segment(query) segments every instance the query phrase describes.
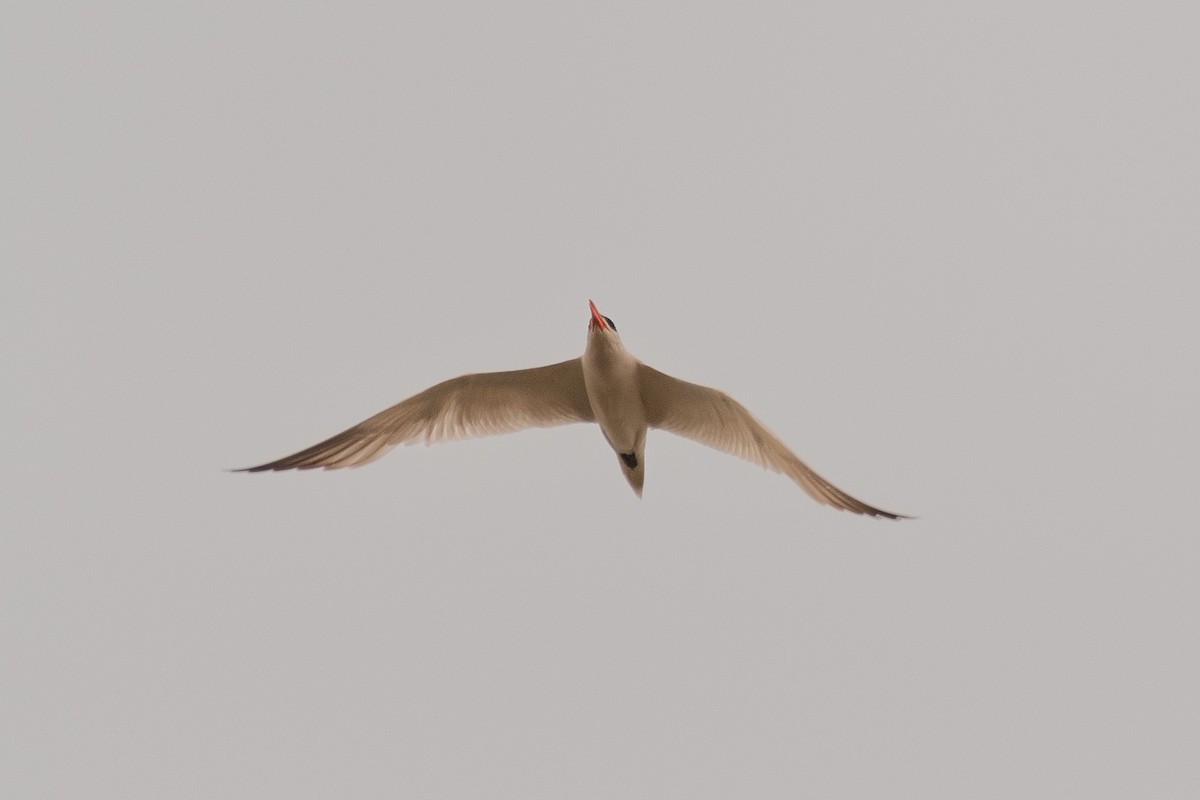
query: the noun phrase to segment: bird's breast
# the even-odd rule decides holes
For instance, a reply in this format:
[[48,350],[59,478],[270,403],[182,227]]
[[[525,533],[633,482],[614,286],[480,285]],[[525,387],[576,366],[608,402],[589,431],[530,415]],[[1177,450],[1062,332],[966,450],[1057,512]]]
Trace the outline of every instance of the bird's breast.
[[636,362],[628,364],[617,363],[613,364],[591,363],[584,359],[584,381],[590,404],[598,422],[612,446],[620,453],[634,452],[646,429],[646,416],[637,381]]

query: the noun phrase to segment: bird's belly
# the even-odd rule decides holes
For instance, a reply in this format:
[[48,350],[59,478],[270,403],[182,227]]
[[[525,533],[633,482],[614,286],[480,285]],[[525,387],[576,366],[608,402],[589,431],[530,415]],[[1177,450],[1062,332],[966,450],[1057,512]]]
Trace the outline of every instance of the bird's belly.
[[588,395],[598,423],[612,447],[619,453],[628,453],[635,452],[640,439],[644,436],[646,428],[646,417],[640,394],[632,386],[624,390],[611,387],[595,391],[589,385]]

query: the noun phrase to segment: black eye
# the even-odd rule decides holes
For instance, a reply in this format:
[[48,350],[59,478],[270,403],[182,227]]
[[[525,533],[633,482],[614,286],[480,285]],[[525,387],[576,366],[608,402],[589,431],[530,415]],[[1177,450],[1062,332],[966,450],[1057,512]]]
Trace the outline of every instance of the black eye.
[[614,331],[618,330],[615,325],[611,319],[605,316],[604,319],[610,328]]

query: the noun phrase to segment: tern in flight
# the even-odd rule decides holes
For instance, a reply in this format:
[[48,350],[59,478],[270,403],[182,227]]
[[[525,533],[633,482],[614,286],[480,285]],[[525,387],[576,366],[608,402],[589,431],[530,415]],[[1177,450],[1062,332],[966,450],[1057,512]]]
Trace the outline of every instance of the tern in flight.
[[666,430],[787,475],[819,503],[865,515],[895,519],[907,517],[867,505],[828,482],[803,462],[738,402],[721,391],[676,379],[643,364],[625,348],[614,324],[591,301],[586,348],[582,357],[533,369],[464,375],[436,385],[320,443],[279,460],[237,471],[254,472],[298,469],[358,467],[378,459],[396,445],[435,442],[583,422],[598,424],[632,490],[641,497],[644,482],[646,433],[650,427]]

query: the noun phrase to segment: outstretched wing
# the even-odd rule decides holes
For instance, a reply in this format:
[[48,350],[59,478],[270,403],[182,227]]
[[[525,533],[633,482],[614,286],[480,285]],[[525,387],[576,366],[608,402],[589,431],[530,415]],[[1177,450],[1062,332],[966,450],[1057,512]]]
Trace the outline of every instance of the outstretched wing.
[[639,366],[640,389],[649,424],[745,459],[788,476],[818,502],[857,513],[894,519],[907,517],[870,506],[849,495],[824,479],[804,463],[742,405],[721,391],[676,379],[644,365]]
[[505,433],[532,427],[547,427],[595,420],[586,394],[580,358],[547,366],[524,370],[463,375],[436,385],[388,409],[323,442],[279,460],[238,471],[253,472],[298,469],[357,467],[372,462],[398,444],[422,441],[428,444],[441,441]]

